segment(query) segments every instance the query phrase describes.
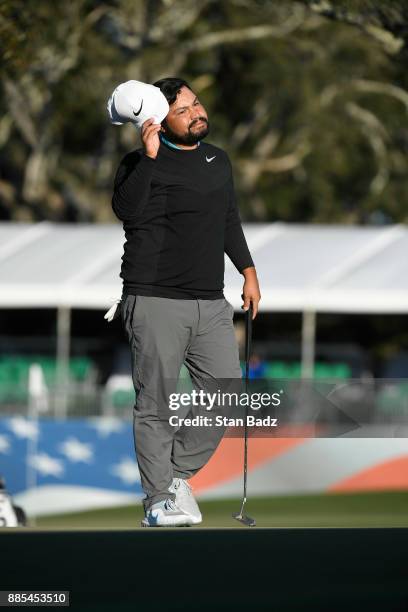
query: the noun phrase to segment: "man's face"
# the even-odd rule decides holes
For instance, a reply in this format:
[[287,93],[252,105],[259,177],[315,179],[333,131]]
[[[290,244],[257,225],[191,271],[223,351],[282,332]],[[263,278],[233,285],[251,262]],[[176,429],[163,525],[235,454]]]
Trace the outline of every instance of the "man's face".
[[171,106],[168,114],[162,123],[162,130],[164,135],[167,139],[175,144],[193,145],[207,136],[209,132],[209,125],[207,113],[195,94],[189,88],[183,86],[177,96],[176,100]]

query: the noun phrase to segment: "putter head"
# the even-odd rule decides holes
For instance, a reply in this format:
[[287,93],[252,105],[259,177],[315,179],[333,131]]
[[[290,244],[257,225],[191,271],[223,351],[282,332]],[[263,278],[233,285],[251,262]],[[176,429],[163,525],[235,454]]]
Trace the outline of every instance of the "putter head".
[[233,518],[239,521],[247,526],[251,527],[256,525],[256,520],[246,515],[240,514],[242,513],[238,513],[236,514],[232,514]]

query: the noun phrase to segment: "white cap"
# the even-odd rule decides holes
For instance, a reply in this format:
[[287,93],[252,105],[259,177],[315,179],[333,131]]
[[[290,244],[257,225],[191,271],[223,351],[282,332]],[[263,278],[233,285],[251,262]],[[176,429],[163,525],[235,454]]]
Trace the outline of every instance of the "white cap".
[[116,87],[109,99],[107,103],[107,109],[111,122],[116,125],[121,125],[127,122],[132,122],[140,129],[143,123],[148,119],[153,117],[156,124],[160,124],[169,112],[169,105],[166,98],[159,88],[153,85],[134,80],[129,80]]

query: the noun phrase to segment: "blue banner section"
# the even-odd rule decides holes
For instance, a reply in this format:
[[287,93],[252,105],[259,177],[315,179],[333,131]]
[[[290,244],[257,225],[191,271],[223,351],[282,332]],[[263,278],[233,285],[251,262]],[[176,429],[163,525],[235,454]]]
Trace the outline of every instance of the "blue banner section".
[[0,476],[5,477],[7,490],[12,494],[17,494],[33,486],[66,485],[92,487],[120,492],[141,494],[140,477],[134,452],[132,424],[115,418],[107,417],[61,420],[42,418],[35,420],[15,416],[0,419]]

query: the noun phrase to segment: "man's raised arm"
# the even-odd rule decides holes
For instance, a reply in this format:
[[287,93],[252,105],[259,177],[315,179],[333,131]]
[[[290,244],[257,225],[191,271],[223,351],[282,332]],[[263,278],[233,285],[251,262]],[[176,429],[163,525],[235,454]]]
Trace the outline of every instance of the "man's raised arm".
[[122,221],[128,221],[140,215],[143,211],[147,203],[150,193],[151,182],[153,170],[156,160],[140,150],[126,154],[121,161],[114,180],[114,190],[112,200],[112,208],[118,218]]

